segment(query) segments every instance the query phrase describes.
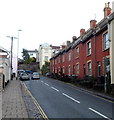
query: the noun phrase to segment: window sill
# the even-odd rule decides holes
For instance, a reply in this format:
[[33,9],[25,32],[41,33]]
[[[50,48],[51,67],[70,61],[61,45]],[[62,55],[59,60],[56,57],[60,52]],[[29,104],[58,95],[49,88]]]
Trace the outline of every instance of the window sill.
[[88,57],[92,55],[90,54],[88,55],[86,56]]
[[79,59],[79,57],[76,57],[76,59]]
[[106,49],[104,49],[103,52],[107,51],[108,50],[110,49],[108,48]]

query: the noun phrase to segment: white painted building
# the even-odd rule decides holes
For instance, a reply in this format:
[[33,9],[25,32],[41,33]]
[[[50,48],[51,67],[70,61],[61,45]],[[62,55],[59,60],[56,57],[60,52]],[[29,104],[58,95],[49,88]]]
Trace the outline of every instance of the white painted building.
[[8,51],[1,47],[0,48],[0,73],[3,74],[3,80],[2,78],[3,82],[2,80],[3,86],[4,88],[5,86],[5,85],[11,78],[10,72],[11,72],[10,58],[9,53]]
[[45,44],[41,44],[39,47],[39,60],[40,70],[45,63],[45,61],[49,61],[52,55],[52,49],[48,43],[43,43]]
[[[110,39],[109,37],[110,43],[110,64],[111,78],[111,84],[113,84],[114,86],[114,19],[110,21],[109,25],[110,27],[109,26],[110,36],[109,34]],[[114,2],[113,0],[112,7],[112,11],[113,13],[111,14],[114,14]],[[110,19],[110,18],[109,17],[109,19]]]

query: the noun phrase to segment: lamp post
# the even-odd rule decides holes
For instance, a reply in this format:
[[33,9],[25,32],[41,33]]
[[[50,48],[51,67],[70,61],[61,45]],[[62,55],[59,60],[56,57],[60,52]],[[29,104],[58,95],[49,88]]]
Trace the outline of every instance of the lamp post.
[[11,38],[11,63],[10,68],[11,68],[10,72],[11,76],[11,81],[12,79],[12,69],[13,71],[12,63],[12,59],[13,55],[12,57],[13,53],[13,39],[17,39],[17,38],[12,36],[8,36],[6,37]]
[[[19,52],[19,32],[23,30],[19,29],[18,30],[18,36],[17,49],[17,71],[18,69],[18,64]],[[18,77],[18,71],[16,76]]]
[[19,29],[18,32],[18,37],[17,48],[17,59],[19,55],[19,32],[23,30]]

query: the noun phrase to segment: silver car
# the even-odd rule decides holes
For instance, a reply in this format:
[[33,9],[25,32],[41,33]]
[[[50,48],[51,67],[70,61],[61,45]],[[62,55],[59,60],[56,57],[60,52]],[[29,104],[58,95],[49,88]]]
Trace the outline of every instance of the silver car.
[[33,72],[32,79],[40,79],[39,73],[37,72]]
[[26,73],[21,73],[20,78],[20,80],[29,80],[29,75]]

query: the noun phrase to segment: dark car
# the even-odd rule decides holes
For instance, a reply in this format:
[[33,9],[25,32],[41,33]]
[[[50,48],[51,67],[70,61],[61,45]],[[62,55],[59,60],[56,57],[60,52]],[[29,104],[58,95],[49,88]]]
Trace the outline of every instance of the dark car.
[[45,74],[47,75],[45,76],[49,77],[53,74],[50,72],[49,72]]
[[25,72],[25,70],[24,70],[19,70],[17,71],[19,76],[22,75],[20,74]]
[[30,70],[26,70],[24,71],[28,74],[32,74],[34,72]]

